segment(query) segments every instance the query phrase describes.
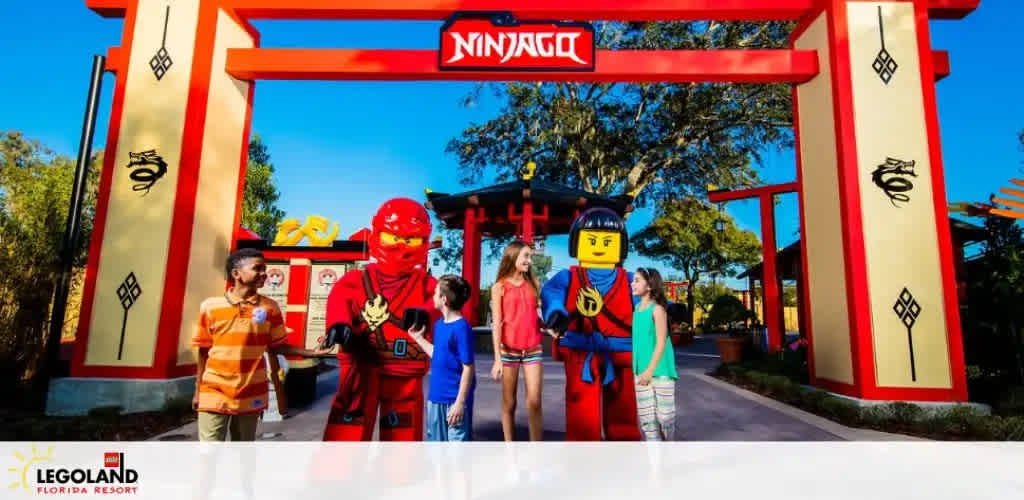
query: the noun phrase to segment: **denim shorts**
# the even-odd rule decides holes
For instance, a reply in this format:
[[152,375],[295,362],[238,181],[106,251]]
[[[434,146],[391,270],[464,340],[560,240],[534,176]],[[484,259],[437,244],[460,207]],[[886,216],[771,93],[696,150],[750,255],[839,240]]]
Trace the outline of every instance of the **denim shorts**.
[[447,414],[452,405],[427,401],[426,405],[427,411],[426,441],[472,441],[472,402],[466,403],[462,420],[457,426],[449,426],[447,422]]

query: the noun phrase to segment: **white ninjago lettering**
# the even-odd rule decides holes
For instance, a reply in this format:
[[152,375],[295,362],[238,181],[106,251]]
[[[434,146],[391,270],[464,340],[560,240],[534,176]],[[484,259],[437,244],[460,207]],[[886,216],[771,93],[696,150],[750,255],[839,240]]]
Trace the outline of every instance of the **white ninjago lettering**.
[[464,37],[463,33],[450,32],[454,45],[454,55],[445,63],[453,63],[468,57],[489,57],[495,54],[501,57],[500,63],[504,63],[514,57],[520,57],[525,53],[532,57],[552,57],[567,58],[581,65],[588,64],[578,57],[576,50],[576,41],[583,33],[527,32],[494,34],[483,32],[467,32]]

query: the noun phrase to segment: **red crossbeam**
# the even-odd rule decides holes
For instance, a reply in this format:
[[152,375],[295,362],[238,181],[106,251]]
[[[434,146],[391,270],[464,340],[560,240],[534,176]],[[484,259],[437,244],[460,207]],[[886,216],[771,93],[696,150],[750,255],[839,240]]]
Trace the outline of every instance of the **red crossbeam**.
[[[438,20],[447,18],[456,11],[481,10],[512,11],[522,19],[619,20],[627,21],[716,20],[796,20],[813,9],[814,0],[635,0],[625,4],[620,0],[350,0],[223,0],[225,7],[236,11],[241,17],[249,19],[349,19],[376,20]],[[978,7],[980,0],[930,0],[929,14],[932,19],[961,19]],[[86,6],[104,17],[123,17],[126,9],[134,0],[85,0]]]
[[799,191],[799,184],[795,182],[788,183],[769,185],[743,189],[739,190],[724,190],[710,191],[708,194],[709,201],[715,203],[759,197],[763,195],[770,195],[794,192]]
[[308,19],[439,20],[446,19],[458,11],[511,11],[520,19],[569,19],[578,21],[603,20],[637,21],[714,20],[794,20],[813,9],[814,0],[634,0],[627,2],[620,0],[287,0],[225,0],[244,19]]
[[818,73],[817,57],[814,51],[786,50],[646,51],[597,51],[594,72],[541,71],[525,72],[465,71],[441,71],[438,66],[438,52],[433,50],[257,49],[229,49],[226,66],[228,73],[239,79],[302,80],[385,80],[598,81],[633,82],[805,82]]

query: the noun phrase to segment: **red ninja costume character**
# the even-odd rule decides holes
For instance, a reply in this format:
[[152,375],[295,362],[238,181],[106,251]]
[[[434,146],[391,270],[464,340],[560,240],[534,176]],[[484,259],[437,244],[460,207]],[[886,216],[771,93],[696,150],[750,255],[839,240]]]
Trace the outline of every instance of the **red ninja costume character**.
[[632,275],[619,266],[627,254],[628,236],[623,219],[615,212],[606,208],[593,208],[582,213],[574,222],[570,231],[569,255],[578,259],[580,265],[558,272],[541,290],[542,309],[547,327],[562,334],[555,355],[564,362],[566,374],[566,439],[572,441],[639,440],[632,359],[631,323],[634,303],[630,286]]
[[429,237],[432,229],[428,214],[422,205],[412,199],[396,198],[384,203],[373,218],[371,236],[368,242],[372,262],[362,270],[350,270],[335,284],[327,299],[325,345],[342,344],[338,356],[340,366],[338,390],[329,415],[324,437],[328,441],[369,441],[372,437],[374,423],[380,413],[380,441],[422,441],[424,399],[422,379],[429,369],[429,358],[406,333],[411,326],[430,325],[439,315],[431,302],[437,280],[427,274],[423,267],[429,246]]

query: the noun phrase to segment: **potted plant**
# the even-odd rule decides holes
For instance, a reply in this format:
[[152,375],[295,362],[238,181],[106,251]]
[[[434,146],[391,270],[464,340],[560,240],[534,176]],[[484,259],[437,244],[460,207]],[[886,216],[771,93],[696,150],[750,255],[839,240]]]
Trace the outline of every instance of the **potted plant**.
[[723,294],[716,298],[705,322],[706,329],[725,330],[725,335],[714,338],[723,363],[734,363],[742,360],[743,347],[751,330],[746,326],[748,321],[756,318],[752,311],[748,310],[738,298],[730,294]]

